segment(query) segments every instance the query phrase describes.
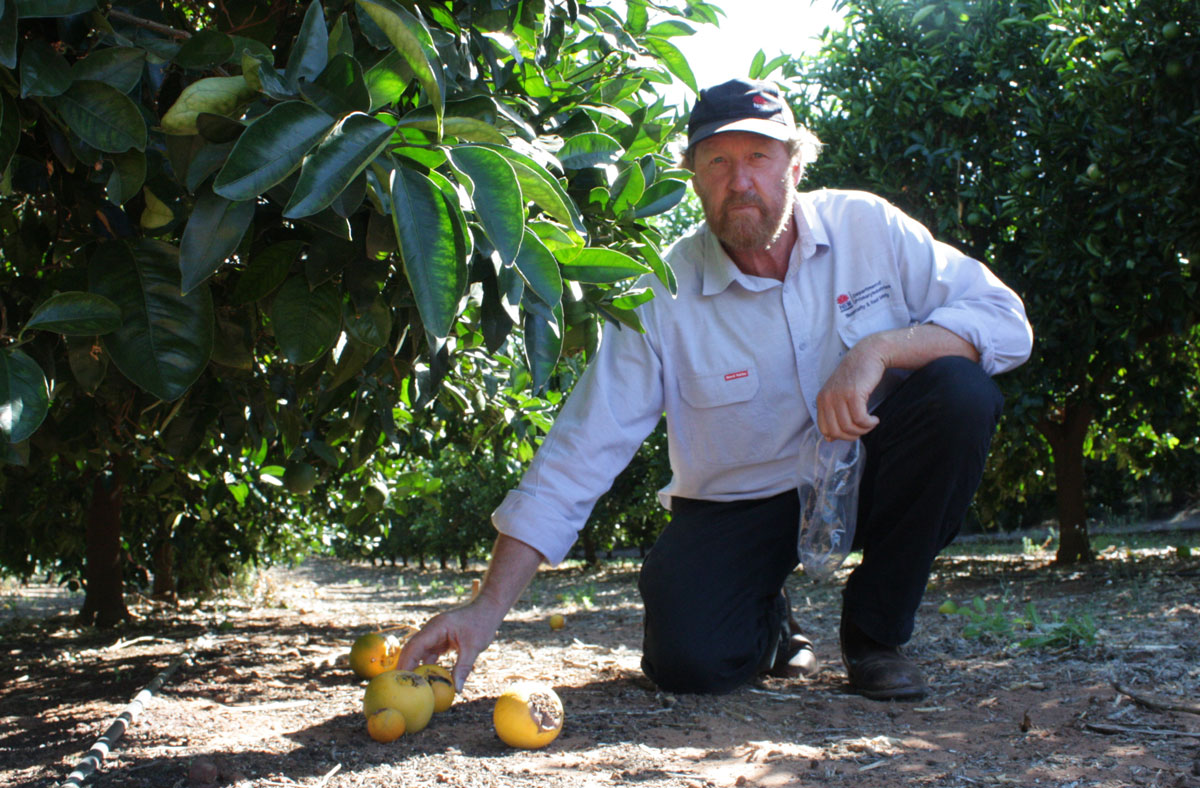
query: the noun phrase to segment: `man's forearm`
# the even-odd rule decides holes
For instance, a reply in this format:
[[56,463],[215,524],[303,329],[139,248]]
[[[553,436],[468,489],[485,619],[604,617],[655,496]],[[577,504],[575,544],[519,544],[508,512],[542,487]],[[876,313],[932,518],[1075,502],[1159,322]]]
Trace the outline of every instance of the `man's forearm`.
[[959,356],[978,362],[981,356],[974,345],[947,329],[935,324],[923,324],[905,328],[883,331],[868,337],[863,341],[871,352],[877,353],[885,368],[916,370],[936,359],[948,356]]
[[543,559],[542,554],[532,547],[510,536],[500,533],[495,542],[491,559],[475,604],[485,609],[494,616],[497,624],[503,619],[537,572]]

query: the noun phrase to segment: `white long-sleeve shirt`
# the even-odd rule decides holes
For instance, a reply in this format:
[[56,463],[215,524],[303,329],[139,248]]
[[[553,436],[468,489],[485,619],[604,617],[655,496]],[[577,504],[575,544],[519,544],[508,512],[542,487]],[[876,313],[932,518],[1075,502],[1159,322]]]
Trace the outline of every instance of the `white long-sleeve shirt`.
[[[882,199],[863,192],[824,190],[798,194],[795,213],[799,234],[783,281],[743,274],[705,225],[675,244],[667,256],[679,282],[676,298],[650,276],[655,298],[637,309],[646,333],[608,325],[600,349],[577,384],[518,487],[510,492],[491,518],[497,530],[534,547],[553,565],[565,558],[600,495],[605,493],[665,412],[673,480],[658,493],[667,509],[673,496],[720,501],[769,497],[811,481],[807,458],[816,442],[816,399],[822,385],[850,347],[871,333],[925,323],[940,325],[976,346],[983,369],[993,375],[1020,365],[1031,353],[1032,331],[1020,299],[983,264],[932,238],[926,228]],[[890,369],[869,400],[871,409],[888,395],[907,372]]]

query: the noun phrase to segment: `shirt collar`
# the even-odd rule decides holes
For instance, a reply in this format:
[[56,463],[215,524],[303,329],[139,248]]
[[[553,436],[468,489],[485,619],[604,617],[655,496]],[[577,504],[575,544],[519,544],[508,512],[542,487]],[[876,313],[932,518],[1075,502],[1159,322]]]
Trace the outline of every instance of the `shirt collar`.
[[[782,284],[775,280],[745,275],[735,264],[706,224],[704,230],[701,276],[701,293],[706,296],[715,295],[724,291],[735,281],[749,291],[760,291]],[[828,235],[815,210],[804,193],[799,193],[795,201],[794,216],[798,231],[797,241],[791,253],[791,263],[801,262],[813,256],[820,247],[829,248]]]

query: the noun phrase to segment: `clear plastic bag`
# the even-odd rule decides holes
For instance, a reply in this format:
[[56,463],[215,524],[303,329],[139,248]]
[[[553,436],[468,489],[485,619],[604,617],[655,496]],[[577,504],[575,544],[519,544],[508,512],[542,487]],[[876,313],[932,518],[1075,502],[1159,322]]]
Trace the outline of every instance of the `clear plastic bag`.
[[865,465],[865,449],[860,441],[828,441],[818,438],[815,454],[815,475],[811,486],[803,486],[800,491],[801,514],[798,541],[798,554],[806,574],[819,581],[829,579],[851,551],[857,514],[859,486]]

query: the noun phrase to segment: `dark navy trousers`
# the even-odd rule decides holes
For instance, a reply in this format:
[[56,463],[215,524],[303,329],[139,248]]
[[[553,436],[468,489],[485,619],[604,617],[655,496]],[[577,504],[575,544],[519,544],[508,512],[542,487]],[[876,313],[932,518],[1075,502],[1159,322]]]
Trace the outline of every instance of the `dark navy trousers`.
[[[863,562],[851,573],[843,593],[843,615],[876,640],[892,646],[908,642],[934,558],[955,538],[981,476],[1003,401],[997,386],[975,362],[946,356],[912,373],[874,412],[881,422],[862,439],[868,458],[860,490],[854,549],[863,551]],[[787,613],[779,595],[785,580],[798,564],[799,497],[795,490],[768,498],[725,502],[673,498],[672,518],[645,559],[638,582],[645,613],[642,668],[648,677],[665,690],[676,692],[727,692],[753,679],[774,652]]]

